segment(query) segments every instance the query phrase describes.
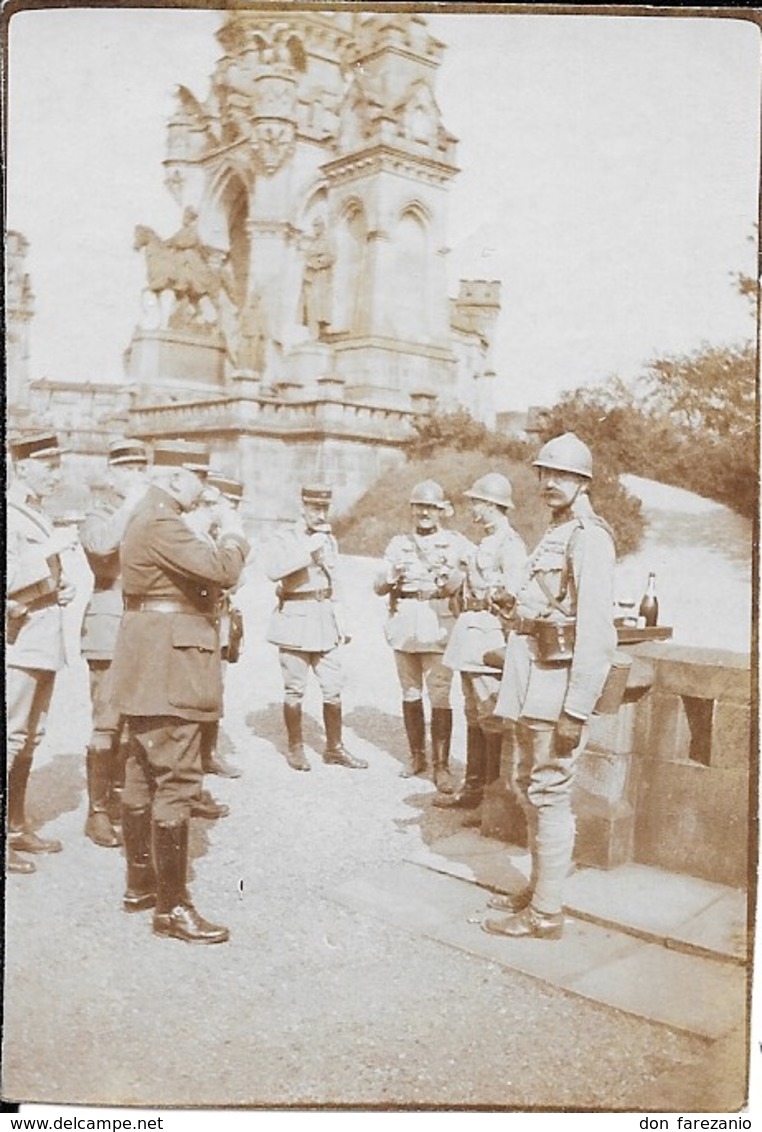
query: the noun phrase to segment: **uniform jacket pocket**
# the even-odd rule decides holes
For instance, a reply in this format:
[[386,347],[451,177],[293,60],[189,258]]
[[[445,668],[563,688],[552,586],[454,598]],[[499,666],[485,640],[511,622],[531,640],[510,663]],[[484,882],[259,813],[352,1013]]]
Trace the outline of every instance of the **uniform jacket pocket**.
[[168,679],[168,700],[174,707],[208,711],[219,710],[221,706],[221,667],[216,627],[202,617],[179,615],[173,619],[171,635],[172,646]]

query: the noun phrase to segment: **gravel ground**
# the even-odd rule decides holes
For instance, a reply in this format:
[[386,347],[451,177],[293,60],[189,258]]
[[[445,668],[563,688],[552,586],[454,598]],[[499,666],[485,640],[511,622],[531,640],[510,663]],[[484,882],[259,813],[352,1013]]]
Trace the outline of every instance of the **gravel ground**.
[[[348,604],[357,632],[347,651],[347,746],[372,764],[362,773],[324,765],[314,753],[312,774],[296,774],[284,763],[277,652],[263,641],[272,592],[255,565],[241,595],[248,635],[242,661],[229,669],[223,743],[245,773],[238,781],[211,779],[213,793],[232,807],[228,819],[192,824],[192,892],[201,913],[231,928],[230,944],[201,949],[151,935],[149,913],[126,917],[120,908],[124,864],[120,852],[95,848],[81,834],[86,810],[82,752],[88,729],[86,669],[78,660],[59,677],[48,736],[40,752],[31,790],[31,815],[66,844],[63,854],[39,860],[36,875],[8,879],[3,1094],[6,1099],[55,1104],[166,1106],[343,1106],[547,1109],[662,1110],[669,1080],[683,1080],[682,1108],[703,1077],[707,1046],[699,1040],[565,994],[530,978],[342,907],[331,896],[340,884],[386,864],[394,864],[457,827],[456,817],[430,808],[431,786],[398,778],[403,743],[393,659],[382,638],[383,602],[368,595],[373,562],[350,559]],[[319,701],[314,686],[308,695],[307,743],[320,750]],[[84,595],[69,616],[74,634]],[[454,748],[462,750],[462,724],[458,723]]]

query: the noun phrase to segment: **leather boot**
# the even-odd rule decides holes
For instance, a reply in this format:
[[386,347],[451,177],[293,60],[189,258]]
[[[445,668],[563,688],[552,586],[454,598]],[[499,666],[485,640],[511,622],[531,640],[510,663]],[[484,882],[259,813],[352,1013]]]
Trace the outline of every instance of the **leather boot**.
[[203,723],[201,730],[201,744],[202,766],[204,774],[213,774],[221,777],[236,778],[241,777],[241,771],[236,767],[226,761],[217,751],[217,747],[219,731],[219,721]]
[[123,909],[130,913],[148,909],[155,906],[157,885],[151,847],[151,812],[149,808],[134,810],[124,808],[122,819],[122,824],[127,870],[127,884],[123,899]]
[[453,783],[449,768],[449,762],[452,728],[452,710],[448,708],[433,708],[431,714],[432,758],[434,770],[434,782],[437,789],[442,795],[453,795]]
[[302,708],[300,704],[294,704],[284,703],[283,714],[287,733],[288,745],[288,752],[286,758],[289,766],[293,769],[299,771],[310,771],[311,767],[304,751],[302,729]]
[[125,781],[126,763],[128,756],[128,747],[116,737],[112,751],[111,778],[107,809],[111,823],[117,833],[121,832],[122,812],[122,797]]
[[225,804],[216,801],[208,790],[201,790],[191,803],[191,816],[202,818],[208,820],[216,820],[228,816],[230,812],[230,808]]
[[328,764],[338,765],[353,769],[363,769],[368,767],[367,761],[354,757],[343,748],[342,739],[342,709],[340,704],[323,703],[323,715],[326,737],[326,746],[322,761]]
[[88,747],[86,755],[86,768],[88,799],[88,814],[84,829],[85,834],[93,843],[102,847],[119,847],[122,843],[122,839],[116,832],[109,817],[108,808],[111,787],[112,765],[114,754],[113,750]]
[[8,775],[8,848],[21,853],[43,854],[59,852],[63,849],[59,840],[45,840],[27,828],[25,816],[25,802],[27,786],[32,766],[32,754],[21,753],[14,756]]
[[467,732],[466,767],[464,783],[461,789],[454,795],[436,795],[432,800],[432,805],[441,808],[475,809],[481,802],[483,793],[485,761],[484,734],[478,726],[468,725]]
[[427,768],[425,746],[425,722],[423,704],[421,700],[403,701],[403,718],[409,749],[410,762],[400,773],[400,777],[409,778],[419,775],[424,774]]
[[207,922],[195,909],[186,888],[188,860],[188,821],[170,824],[154,823],[152,831],[153,837],[153,848],[157,877],[157,894],[156,909],[153,919],[153,932],[160,936],[175,938],[186,942],[204,944],[222,943],[229,939],[229,932],[227,928]]
[[7,853],[7,872],[17,874],[29,874],[36,871],[36,867],[33,862],[27,860],[17,852],[9,845]]
[[[503,731],[483,731],[484,741],[484,764],[483,783],[484,789],[500,777],[502,744],[503,738]],[[464,817],[462,823],[465,828],[479,828],[482,823],[482,803]]]

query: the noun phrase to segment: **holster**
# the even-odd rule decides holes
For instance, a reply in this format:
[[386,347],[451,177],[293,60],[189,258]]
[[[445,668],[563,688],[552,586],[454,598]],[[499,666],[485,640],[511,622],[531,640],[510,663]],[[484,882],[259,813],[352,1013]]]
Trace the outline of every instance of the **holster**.
[[530,631],[536,642],[538,658],[542,663],[571,663],[575,644],[576,622],[575,618],[566,618],[560,621],[553,621],[540,618],[534,618]]

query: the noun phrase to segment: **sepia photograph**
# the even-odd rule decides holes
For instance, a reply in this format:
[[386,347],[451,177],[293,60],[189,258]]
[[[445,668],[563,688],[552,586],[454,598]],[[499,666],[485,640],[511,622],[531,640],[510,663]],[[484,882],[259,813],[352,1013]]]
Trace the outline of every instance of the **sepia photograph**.
[[243,1118],[495,1113],[560,1126],[605,1113],[615,1129],[691,1129],[707,1113],[724,1129],[750,1129],[762,1106],[755,1074],[762,1038],[754,965],[758,856],[758,397],[761,13],[742,8],[318,2],[99,4],[12,0],[3,7],[4,67],[6,544],[3,1000],[0,1099],[8,1128],[198,1128]]

